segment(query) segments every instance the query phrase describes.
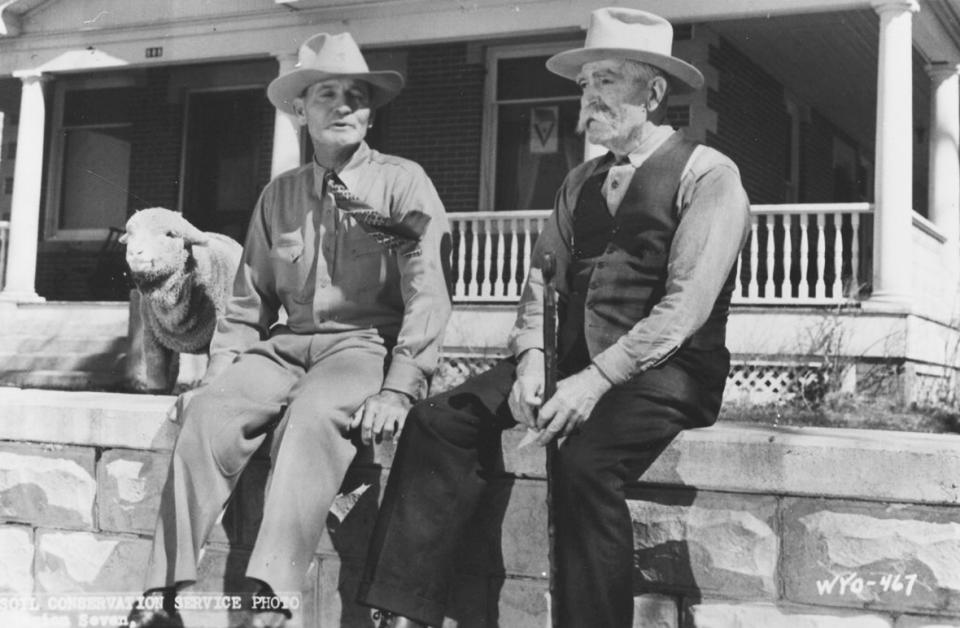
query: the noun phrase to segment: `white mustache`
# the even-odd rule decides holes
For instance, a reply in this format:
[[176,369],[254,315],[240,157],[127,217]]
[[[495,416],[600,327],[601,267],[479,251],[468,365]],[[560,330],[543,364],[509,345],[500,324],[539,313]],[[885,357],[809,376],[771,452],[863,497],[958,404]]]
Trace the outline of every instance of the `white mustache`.
[[604,106],[591,105],[581,110],[577,126],[577,131],[582,133],[586,128],[588,121],[592,119],[611,125],[617,122],[618,118],[614,112]]

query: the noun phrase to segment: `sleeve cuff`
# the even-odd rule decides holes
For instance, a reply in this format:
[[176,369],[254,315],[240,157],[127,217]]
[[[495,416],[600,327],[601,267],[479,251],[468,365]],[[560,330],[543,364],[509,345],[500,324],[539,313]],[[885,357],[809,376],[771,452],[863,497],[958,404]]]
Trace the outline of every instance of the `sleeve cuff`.
[[543,350],[543,339],[541,330],[531,331],[511,334],[509,341],[509,348],[513,356],[518,358],[526,351],[530,349],[536,349]]
[[417,400],[423,399],[426,395],[427,381],[422,369],[411,361],[401,356],[394,355],[381,388],[385,390],[391,390],[406,394]]
[[629,380],[634,374],[634,361],[619,344],[615,344],[593,358],[592,362],[605,378],[615,385],[621,384]]

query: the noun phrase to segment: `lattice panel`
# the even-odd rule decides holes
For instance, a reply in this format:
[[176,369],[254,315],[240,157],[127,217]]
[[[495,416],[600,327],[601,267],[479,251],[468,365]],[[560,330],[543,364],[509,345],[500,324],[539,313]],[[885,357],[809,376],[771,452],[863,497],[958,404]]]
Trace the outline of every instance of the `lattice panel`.
[[922,407],[957,407],[958,405],[956,377],[944,372],[939,373],[918,371],[912,378],[909,401]]
[[792,399],[816,387],[822,389],[827,379],[827,374],[821,366],[814,364],[781,363],[773,362],[735,362],[731,366],[724,397],[724,401],[734,401],[756,403],[770,403]]
[[483,356],[452,354],[444,354],[438,370],[431,383],[430,393],[435,394],[450,390],[463,382],[470,377],[477,375],[487,370],[503,358],[499,356]]

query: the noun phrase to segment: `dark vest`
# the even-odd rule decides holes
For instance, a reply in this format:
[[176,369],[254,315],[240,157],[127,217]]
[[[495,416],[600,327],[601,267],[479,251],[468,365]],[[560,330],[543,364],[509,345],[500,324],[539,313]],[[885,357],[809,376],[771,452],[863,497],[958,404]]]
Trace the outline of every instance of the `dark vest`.
[[[638,168],[615,215],[610,214],[601,189],[611,164],[609,158],[599,161],[596,169],[581,187],[573,218],[573,257],[567,270],[567,285],[571,288],[560,308],[559,353],[562,371],[571,372],[589,365],[590,358],[604,351],[647,315],[665,294],[668,262],[671,244],[679,222],[676,205],[681,175],[696,145],[676,132]],[[724,347],[726,322],[734,284],[734,275],[731,271],[707,321],[684,345],[701,349]]]

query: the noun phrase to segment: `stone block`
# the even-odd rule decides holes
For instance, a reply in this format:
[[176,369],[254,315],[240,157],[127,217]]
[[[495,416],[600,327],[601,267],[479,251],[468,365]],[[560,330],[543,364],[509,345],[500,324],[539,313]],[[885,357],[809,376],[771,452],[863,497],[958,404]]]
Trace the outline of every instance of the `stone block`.
[[903,615],[896,619],[895,628],[960,628],[960,617],[955,617],[951,618],[943,617],[915,616]]
[[822,628],[892,628],[893,624],[888,617],[877,614],[859,614],[839,610],[834,613],[816,611],[808,608],[790,607],[781,605],[717,602],[706,602],[690,606],[688,613],[688,628]]
[[33,530],[29,528],[15,525],[0,526],[0,594],[28,595],[32,593],[34,584],[33,567],[35,546]]
[[721,494],[701,492],[642,489],[632,489],[627,496],[634,529],[635,581],[648,588],[705,593],[717,593],[742,599],[775,598],[777,594],[776,573],[778,554],[777,503],[774,497]]
[[634,597],[634,613],[633,628],[679,628],[679,614],[677,601],[669,596],[657,594],[642,594]]
[[[548,553],[549,548],[545,482],[534,480],[498,480],[491,483],[471,525],[482,531],[480,535],[488,544],[488,550],[484,557],[487,573],[495,575],[503,574],[539,578],[546,578],[549,570]],[[465,536],[469,539],[472,535],[469,530]]]
[[542,628],[549,625],[550,604],[548,586],[546,582],[516,579],[509,578],[502,582],[495,608],[497,613],[496,622],[491,621],[491,625],[508,626],[512,628]]
[[546,475],[546,449],[542,447],[532,444],[523,447],[519,447],[527,433],[527,428],[515,427],[502,433],[501,445],[503,461],[505,471],[516,476],[545,479]]
[[142,538],[96,534],[88,532],[70,532],[39,530],[37,534],[36,573],[36,590],[42,593],[113,593],[136,594],[141,592],[150,549],[150,541]]
[[792,601],[819,605],[861,607],[907,611],[958,612],[960,606],[960,509],[793,498],[784,500],[783,568],[786,597]]
[[29,523],[38,526],[88,530],[93,528],[93,517],[96,488],[94,465],[95,453],[94,449],[48,445],[48,446],[2,443],[0,447],[0,519]]
[[153,534],[160,502],[160,495],[168,473],[170,455],[163,453],[122,449],[112,449],[103,453],[97,468],[99,489],[98,502],[98,517],[100,529],[118,532]]

